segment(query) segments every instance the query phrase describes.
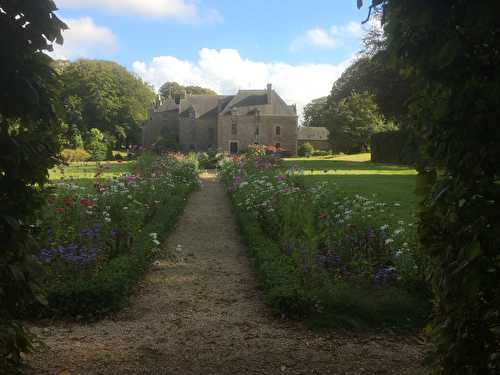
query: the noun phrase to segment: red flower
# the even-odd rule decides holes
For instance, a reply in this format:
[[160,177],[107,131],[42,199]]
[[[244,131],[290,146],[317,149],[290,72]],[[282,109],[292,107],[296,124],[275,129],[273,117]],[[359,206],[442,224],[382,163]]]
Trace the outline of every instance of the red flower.
[[91,200],[83,198],[80,201],[80,205],[86,207],[91,207],[95,206],[95,202]]
[[68,207],[72,205],[73,203],[73,199],[69,197],[65,197],[67,198],[64,198],[63,202],[66,207]]
[[56,208],[56,212],[58,213],[62,213],[60,214],[64,213],[65,209],[63,208]]
[[321,213],[319,216],[320,219],[323,220],[327,220],[329,216],[327,213]]

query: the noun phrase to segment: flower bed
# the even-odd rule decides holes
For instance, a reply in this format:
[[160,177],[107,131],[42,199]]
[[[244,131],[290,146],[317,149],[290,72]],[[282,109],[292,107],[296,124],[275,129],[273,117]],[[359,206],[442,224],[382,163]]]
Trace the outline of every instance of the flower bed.
[[189,194],[199,186],[196,163],[180,156],[155,157],[147,153],[136,162],[134,173],[96,183],[93,187],[62,181],[57,184],[45,207],[39,214],[36,229],[41,248],[38,256],[44,270],[43,286],[46,292],[48,304],[42,311],[46,314],[81,316],[93,315],[111,311],[123,305],[135,284],[143,274],[158,251],[161,239],[173,228]]
[[426,287],[423,276],[424,263],[417,253],[415,225],[399,219],[391,210],[397,203],[383,203],[358,195],[352,197],[345,194],[334,185],[325,183],[310,188],[303,184],[300,170],[283,170],[277,157],[253,153],[244,157],[228,159],[221,165],[219,175],[231,196],[243,235],[255,260],[256,268],[264,287],[269,304],[281,312],[300,317],[307,317],[316,324],[332,326],[417,326],[425,320],[429,308],[425,295]]

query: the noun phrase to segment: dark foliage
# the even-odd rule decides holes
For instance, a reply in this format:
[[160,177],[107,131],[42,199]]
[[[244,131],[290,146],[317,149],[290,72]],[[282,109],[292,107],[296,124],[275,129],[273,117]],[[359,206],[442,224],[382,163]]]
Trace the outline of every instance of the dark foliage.
[[411,115],[418,132],[423,138],[428,163],[426,169],[438,166],[443,172],[434,185],[421,214],[420,235],[422,249],[431,259],[429,273],[435,296],[435,314],[431,332],[435,346],[432,358],[433,372],[441,375],[498,374],[500,370],[500,249],[498,242],[500,235],[500,129],[498,125],[500,117],[500,23],[499,19],[500,3],[492,0],[406,1],[385,0],[375,2],[385,6],[384,13],[388,55],[414,82]]
[[371,142],[371,161],[379,163],[394,163],[415,164],[418,154],[418,147],[411,132],[403,130],[398,131],[384,132],[372,135]]
[[54,2],[50,0],[28,1],[10,1],[0,0],[0,123],[0,338],[0,373],[5,374],[15,373],[20,360],[20,353],[29,350],[31,338],[20,321],[20,314],[26,306],[38,298],[38,289],[34,281],[37,268],[32,256],[36,247],[26,222],[29,215],[42,204],[42,193],[37,186],[41,186],[47,181],[47,170],[58,161],[60,125],[56,113],[55,95],[57,88],[57,77],[50,64],[52,60],[41,51],[52,49],[51,42],[62,43],[61,30],[67,28],[54,13],[56,9]]

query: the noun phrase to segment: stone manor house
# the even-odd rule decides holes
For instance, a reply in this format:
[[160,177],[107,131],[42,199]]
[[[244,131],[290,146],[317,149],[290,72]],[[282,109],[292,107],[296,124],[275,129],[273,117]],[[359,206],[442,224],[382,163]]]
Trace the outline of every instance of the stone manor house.
[[244,150],[250,145],[256,144],[265,145],[272,145],[296,154],[297,150],[298,120],[296,105],[287,105],[284,101],[269,84],[265,90],[240,90],[236,95],[228,96],[219,96],[197,95],[182,98],[178,96],[167,98],[163,101],[159,98],[149,112],[149,117],[143,128],[143,144],[152,145],[162,137],[169,137],[176,140],[184,151],[204,151],[213,148],[232,153],[237,153]]

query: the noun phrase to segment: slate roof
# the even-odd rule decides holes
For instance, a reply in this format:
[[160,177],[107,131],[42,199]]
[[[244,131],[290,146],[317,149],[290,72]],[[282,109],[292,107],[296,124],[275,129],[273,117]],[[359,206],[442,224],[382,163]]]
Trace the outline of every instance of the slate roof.
[[237,94],[232,96],[220,96],[198,95],[189,96],[181,100],[180,104],[176,104],[172,99],[168,99],[154,110],[157,112],[178,111],[181,116],[188,116],[193,109],[195,118],[199,118],[209,115],[213,116],[229,114],[236,108],[241,115],[246,115],[257,110],[263,115],[281,115],[296,116],[296,107],[287,105],[281,97],[273,89],[271,92],[271,103],[269,103],[267,90],[239,90]]
[[194,96],[189,96],[182,100],[181,101],[179,113],[185,116],[189,114],[190,109],[193,109],[195,114],[195,118],[200,118],[207,115],[217,115],[219,108],[219,104],[223,109],[227,103],[234,97],[232,96],[220,96],[198,95],[192,95]]
[[300,127],[299,126],[297,139],[299,140],[306,141],[311,141],[328,140],[329,135],[329,131],[327,128],[323,127]]
[[237,108],[243,115],[255,109],[259,109],[262,114],[287,115],[295,116],[296,114],[292,106],[288,106],[278,94],[272,89],[271,100],[273,105],[272,109],[264,107],[269,105],[267,90],[239,90],[238,94],[232,99],[221,113],[221,115],[228,114],[234,109]]

